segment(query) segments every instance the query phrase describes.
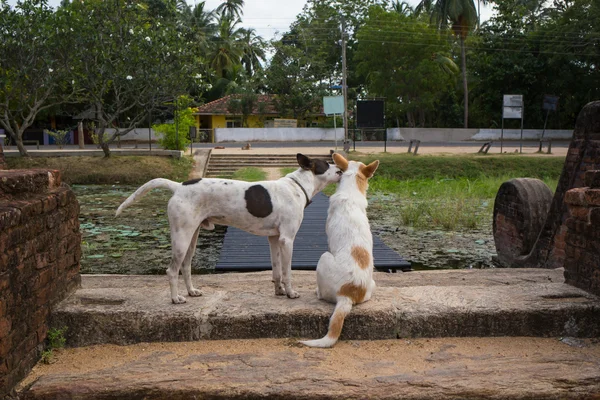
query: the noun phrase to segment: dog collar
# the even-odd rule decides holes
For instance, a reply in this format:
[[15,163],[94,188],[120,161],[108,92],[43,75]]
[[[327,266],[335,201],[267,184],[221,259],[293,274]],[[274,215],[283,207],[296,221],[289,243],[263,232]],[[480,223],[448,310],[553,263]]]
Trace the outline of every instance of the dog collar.
[[309,197],[302,185],[293,177],[288,177],[297,185],[298,185],[304,194],[306,199],[306,203],[305,208],[309,206],[312,202]]

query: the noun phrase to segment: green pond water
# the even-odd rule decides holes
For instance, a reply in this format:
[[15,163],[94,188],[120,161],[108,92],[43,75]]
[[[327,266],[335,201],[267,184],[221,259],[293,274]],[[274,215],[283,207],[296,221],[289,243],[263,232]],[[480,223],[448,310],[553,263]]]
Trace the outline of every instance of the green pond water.
[[[73,185],[72,188],[80,203],[80,229],[82,233],[82,249],[81,272],[92,274],[164,274],[169,264],[171,256],[170,234],[166,211],[168,200],[172,194],[169,190],[153,190],[136,203],[126,209],[119,217],[114,217],[117,207],[138,187],[134,186],[106,185]],[[192,261],[193,273],[209,273],[214,271],[222,246],[226,228],[217,226],[214,231],[201,230],[195,256]]]

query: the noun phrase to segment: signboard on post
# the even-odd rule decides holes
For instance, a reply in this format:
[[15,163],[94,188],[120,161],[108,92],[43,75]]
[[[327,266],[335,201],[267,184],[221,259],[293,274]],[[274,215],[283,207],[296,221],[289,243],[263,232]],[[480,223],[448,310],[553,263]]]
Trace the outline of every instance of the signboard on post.
[[323,96],[323,105],[324,113],[328,116],[333,115],[334,126],[335,146],[336,151],[337,149],[337,136],[336,115],[342,115],[344,112],[344,100],[343,96]]
[[524,116],[523,95],[504,95],[503,98],[502,128],[501,133],[501,146],[500,150],[502,154],[503,148],[504,124],[504,119],[521,119],[521,132],[520,149],[520,153],[522,153],[523,125]]
[[325,115],[341,115],[343,112],[343,96],[323,96],[323,107]]
[[523,114],[523,95],[504,95],[503,100],[503,119],[521,119]]
[[557,111],[559,98],[558,96],[550,95],[545,95],[543,99],[543,109],[549,111]]
[[385,105],[384,100],[357,100],[357,127],[362,128],[383,128],[385,125]]

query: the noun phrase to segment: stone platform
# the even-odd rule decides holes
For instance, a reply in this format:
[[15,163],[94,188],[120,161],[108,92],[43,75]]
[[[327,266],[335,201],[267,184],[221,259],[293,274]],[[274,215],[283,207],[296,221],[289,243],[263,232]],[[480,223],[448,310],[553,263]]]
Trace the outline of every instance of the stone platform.
[[293,339],[269,339],[189,342],[185,343],[146,343],[127,346],[104,345],[62,350],[52,365],[37,365],[20,389],[21,400],[44,400],[67,399],[75,400],[236,399],[286,399],[290,400],[349,399],[597,399],[600,392],[600,342],[588,339],[576,341],[570,345],[553,338],[502,337],[498,338],[449,338],[372,341],[342,341],[332,349],[314,349],[299,347]]
[[[315,272],[294,271],[293,275],[295,287],[302,296],[297,300],[274,296],[270,272],[217,275],[195,275],[192,280],[205,294],[200,298],[187,297],[187,303],[179,305],[171,304],[166,276],[138,276],[82,275],[82,287],[55,308],[52,315],[52,325],[56,327],[68,326],[67,344],[74,347],[98,344],[130,344],[144,342],[163,342],[228,339],[281,338],[316,338],[325,335],[333,305],[317,300],[315,293]],[[600,298],[564,283],[564,270],[516,269],[492,269],[488,270],[453,270],[391,274],[376,273],[377,290],[372,300],[354,308],[346,320],[342,334],[342,340],[485,336],[600,337]],[[180,277],[180,293],[186,293]]]

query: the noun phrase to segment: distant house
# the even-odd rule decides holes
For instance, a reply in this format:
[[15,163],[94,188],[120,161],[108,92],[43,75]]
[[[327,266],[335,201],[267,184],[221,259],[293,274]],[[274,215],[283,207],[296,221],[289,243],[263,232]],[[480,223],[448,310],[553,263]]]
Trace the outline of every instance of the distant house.
[[245,127],[254,128],[258,128],[284,126],[295,126],[299,127],[316,126],[325,122],[325,115],[321,113],[312,114],[309,121],[301,120],[294,120],[290,115],[281,115],[277,110],[275,104],[276,95],[268,94],[257,95],[253,108],[246,116],[236,106],[235,101],[241,101],[241,95],[235,95],[226,96],[198,107],[195,114],[197,126],[202,130],[212,130],[216,128],[239,128],[244,127],[244,117],[246,120]]

